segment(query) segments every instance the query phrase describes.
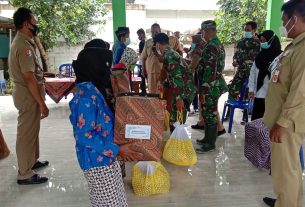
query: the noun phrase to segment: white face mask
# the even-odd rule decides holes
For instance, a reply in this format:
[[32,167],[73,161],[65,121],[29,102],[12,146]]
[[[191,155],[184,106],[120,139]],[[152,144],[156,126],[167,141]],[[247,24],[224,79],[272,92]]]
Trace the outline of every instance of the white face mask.
[[162,56],[162,53],[159,47],[156,47],[156,52],[157,50],[158,55]]
[[205,32],[203,30],[201,34],[201,39],[205,42],[207,42],[204,36],[205,36]]
[[[291,17],[288,22],[287,22],[285,26],[282,25],[279,29],[280,31],[280,33],[282,37],[286,37],[286,39],[293,28],[294,28],[295,24],[291,27],[289,31],[287,31],[287,28],[286,28],[288,24],[289,24],[292,19],[292,17]],[[297,20],[296,21],[297,23]]]

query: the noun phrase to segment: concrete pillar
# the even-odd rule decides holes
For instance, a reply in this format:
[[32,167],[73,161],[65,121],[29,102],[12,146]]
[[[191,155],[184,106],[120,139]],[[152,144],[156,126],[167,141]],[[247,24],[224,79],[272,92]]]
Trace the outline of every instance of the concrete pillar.
[[280,37],[279,27],[282,25],[281,15],[282,17],[281,8],[284,2],[284,0],[268,0],[268,9],[266,25],[266,29],[271,30],[272,30]]
[[126,4],[125,0],[112,0],[112,4],[113,20],[113,27],[114,41],[118,40],[115,34],[115,30],[116,31],[118,27],[126,26]]

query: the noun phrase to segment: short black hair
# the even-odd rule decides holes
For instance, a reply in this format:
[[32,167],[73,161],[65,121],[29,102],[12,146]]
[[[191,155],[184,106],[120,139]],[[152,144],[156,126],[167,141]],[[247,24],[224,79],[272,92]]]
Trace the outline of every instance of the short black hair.
[[169,39],[168,35],[167,35],[164,33],[159,33],[154,37],[153,41],[154,39],[154,44],[158,43],[164,45],[169,44]]
[[154,23],[151,27],[152,28],[153,27],[157,27],[161,29],[160,25],[158,23]]
[[303,0],[291,0],[285,3],[284,3],[281,9],[281,11],[285,13],[288,17],[289,18],[291,18],[294,14],[298,14],[303,17],[303,20],[305,20],[305,1]]
[[257,28],[257,23],[254,21],[249,21],[245,23],[245,25],[249,25],[253,28],[252,29],[256,30]]
[[137,34],[145,34],[145,33],[144,29],[141,28],[137,30]]
[[32,17],[31,14],[32,16],[32,12],[31,10],[27,8],[21,7],[22,8],[18,8],[18,10],[14,13],[13,18],[16,29],[18,30],[22,28],[24,23],[27,21],[30,21]]

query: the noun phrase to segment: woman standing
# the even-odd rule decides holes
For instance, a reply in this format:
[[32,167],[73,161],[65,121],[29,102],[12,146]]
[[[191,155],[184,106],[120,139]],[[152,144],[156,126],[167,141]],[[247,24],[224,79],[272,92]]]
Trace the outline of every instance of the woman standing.
[[276,35],[272,30],[264,30],[259,36],[261,43],[261,50],[255,59],[254,63],[252,66],[250,74],[248,88],[249,86],[249,98],[254,99],[253,110],[251,120],[252,121],[263,117],[265,110],[265,100],[271,73],[270,75],[269,67],[273,60],[282,53],[281,49],[281,45],[279,39]]
[[73,66],[76,76],[77,90],[69,104],[71,112],[70,119],[73,129],[76,145],[76,153],[80,166],[83,171],[88,184],[90,200],[93,207],[105,206],[114,207],[123,207],[127,206],[126,195],[122,178],[121,169],[116,159],[118,154],[128,160],[135,159],[140,159],[142,155],[131,150],[128,145],[120,146],[114,144],[114,114],[110,109],[106,97],[105,83],[108,83],[110,78],[110,69],[112,62],[112,53],[109,49],[95,48],[85,48],[80,52],[76,61],[73,61]]

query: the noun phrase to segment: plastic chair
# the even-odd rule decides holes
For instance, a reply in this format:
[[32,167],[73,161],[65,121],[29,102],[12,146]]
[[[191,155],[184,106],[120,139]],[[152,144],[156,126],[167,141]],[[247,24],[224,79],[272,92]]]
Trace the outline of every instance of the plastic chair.
[[227,100],[225,103],[223,112],[222,117],[222,124],[224,121],[226,112],[228,107],[230,110],[229,124],[228,133],[231,133],[232,129],[233,122],[234,116],[234,110],[236,109],[240,109],[244,110],[244,114],[243,118],[246,123],[248,122],[249,101],[250,100],[245,100],[247,90],[248,82],[248,78],[246,79],[244,79],[242,84],[242,88],[241,88],[239,100]]
[[2,94],[6,88],[6,80],[0,80],[0,94]]
[[74,75],[74,71],[72,65],[73,64],[63,64],[59,66],[59,77],[72,77]]
[[300,152],[299,153],[301,165],[303,172],[305,167],[304,164],[304,156],[303,151],[303,147],[301,144]]

